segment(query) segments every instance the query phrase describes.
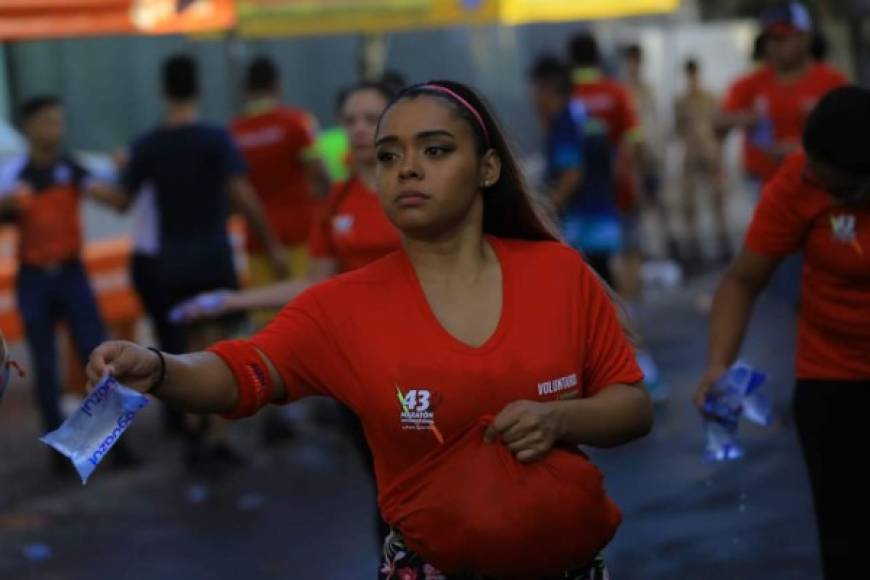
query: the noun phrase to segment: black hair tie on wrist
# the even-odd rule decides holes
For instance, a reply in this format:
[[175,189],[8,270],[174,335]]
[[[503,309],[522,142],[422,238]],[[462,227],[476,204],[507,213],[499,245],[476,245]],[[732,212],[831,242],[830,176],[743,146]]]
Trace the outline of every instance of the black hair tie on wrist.
[[160,372],[158,377],[152,386],[148,389],[147,394],[156,395],[157,390],[161,387],[166,375],[166,362],[163,353],[158,349],[154,347],[147,347],[147,349],[153,352],[158,356],[160,363]]

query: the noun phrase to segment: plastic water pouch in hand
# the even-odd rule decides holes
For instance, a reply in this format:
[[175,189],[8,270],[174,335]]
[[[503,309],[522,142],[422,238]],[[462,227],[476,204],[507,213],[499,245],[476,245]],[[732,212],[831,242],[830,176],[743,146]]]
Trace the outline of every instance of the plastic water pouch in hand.
[[111,376],[105,376],[84,401],[79,409],[64,422],[58,429],[43,436],[42,441],[70,459],[78,472],[84,484],[108,452],[130,425],[138,412],[148,404],[148,399],[142,394],[119,383]]
[[766,380],[765,374],[742,362],[737,362],[713,384],[705,399],[704,409],[707,416],[705,420],[705,456],[708,460],[723,461],[738,459],[743,456],[743,449],[737,437],[739,419],[743,417],[762,426],[768,426],[772,421],[772,404],[768,395],[762,388]]
[[772,424],[774,417],[773,402],[766,388],[763,388],[766,380],[766,375],[757,371],[753,373],[752,379],[746,389],[746,393],[743,403],[743,417],[752,422],[761,426],[766,427]]

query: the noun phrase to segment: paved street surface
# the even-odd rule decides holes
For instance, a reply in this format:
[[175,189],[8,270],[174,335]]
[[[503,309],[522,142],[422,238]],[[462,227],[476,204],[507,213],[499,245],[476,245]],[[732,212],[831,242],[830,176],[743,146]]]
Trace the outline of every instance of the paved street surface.
[[[261,446],[257,420],[234,424],[232,435],[252,464],[217,481],[188,477],[180,460],[180,444],[162,434],[159,408],[153,404],[126,435],[134,449],[146,460],[142,467],[121,473],[102,465],[85,488],[74,480],[59,481],[49,476],[47,448],[38,442],[38,426],[28,392],[20,382],[0,403],[0,580],[83,580],[239,580],[291,579],[366,580],[376,577],[376,548],[372,530],[373,490],[352,447],[337,430],[311,429],[277,450]],[[607,476],[608,490],[624,511],[624,522],[607,555],[615,580],[812,580],[820,577],[812,510],[794,428],[787,411],[792,388],[793,322],[787,310],[771,299],[760,304],[744,358],[770,374],[781,418],[772,428],[744,427],[747,457],[729,465],[707,465],[702,460],[702,423],[690,405],[690,395],[704,365],[706,324],[703,306],[716,277],[706,276],[681,289],[650,297],[639,323],[671,389],[671,399],[658,407],[654,432],[644,440],[618,450],[592,454]]]

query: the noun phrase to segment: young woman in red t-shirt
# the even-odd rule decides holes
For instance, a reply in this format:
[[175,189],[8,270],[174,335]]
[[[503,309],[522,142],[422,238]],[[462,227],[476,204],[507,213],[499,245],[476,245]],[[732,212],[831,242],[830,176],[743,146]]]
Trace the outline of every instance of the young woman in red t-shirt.
[[[287,305],[274,321],[250,340],[220,343],[208,352],[170,356],[127,342],[107,342],[92,354],[87,373],[93,382],[109,371],[127,385],[194,411],[246,416],[271,402],[282,403],[317,394],[335,397],[359,414],[373,453],[382,509],[395,530],[388,542],[381,578],[440,576],[434,566],[466,556],[483,563],[475,568],[454,564],[460,578],[475,578],[492,570],[523,570],[525,578],[598,578],[602,572],[594,557],[615,531],[619,513],[593,499],[599,530],[583,514],[567,508],[588,495],[605,501],[598,473],[577,479],[569,475],[590,466],[576,446],[614,447],[644,435],[651,427],[652,411],[633,352],[607,292],[576,251],[558,242],[551,228],[536,211],[517,162],[496,119],[478,95],[461,84],[443,81],[407,88],[382,115],[377,138],[379,196],[390,221],[402,232],[403,248],[361,269],[316,285]],[[586,547],[595,551],[543,562],[535,560],[542,553],[569,545],[588,532],[596,537]],[[440,483],[397,498],[396,487],[407,489],[409,475],[435,478]],[[449,545],[428,562],[410,549],[418,545]],[[435,510],[447,527],[432,529],[437,522],[418,521]],[[489,539],[504,536],[514,539],[511,545],[492,546]],[[528,508],[518,514],[518,505],[537,505],[550,515]],[[466,488],[480,490],[486,496],[462,494]],[[436,469],[445,463],[463,471]],[[431,499],[425,506],[414,506],[414,500]],[[461,540],[476,536],[477,545]],[[502,517],[512,524],[498,528]]]
[[814,496],[826,579],[851,578],[866,560],[866,522],[870,512],[870,475],[855,465],[866,454],[868,409],[870,405],[870,150],[864,144],[870,132],[870,91],[850,85],[827,94],[809,117],[803,137],[804,152],[791,156],[765,189],[754,216],[742,252],[738,255],[716,292],[711,315],[709,369],[697,390],[696,403],[701,409],[710,386],[737,358],[754,302],[784,256],[803,250],[804,255],[797,346],[797,383],[794,400],[796,422]]

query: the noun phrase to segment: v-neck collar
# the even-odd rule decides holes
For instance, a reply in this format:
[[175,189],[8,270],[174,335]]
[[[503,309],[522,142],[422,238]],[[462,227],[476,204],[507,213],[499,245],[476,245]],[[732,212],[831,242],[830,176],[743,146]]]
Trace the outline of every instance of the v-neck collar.
[[498,323],[494,331],[481,346],[472,346],[462,341],[448,331],[441,323],[432,310],[413,265],[406,251],[402,250],[402,254],[406,272],[417,306],[430,329],[447,347],[467,354],[478,355],[487,354],[499,345],[507,331],[513,310],[511,301],[512,297],[512,287],[511,280],[512,270],[508,253],[502,240],[496,237],[488,235],[484,237],[493,249],[499,263],[502,280],[502,305]]

